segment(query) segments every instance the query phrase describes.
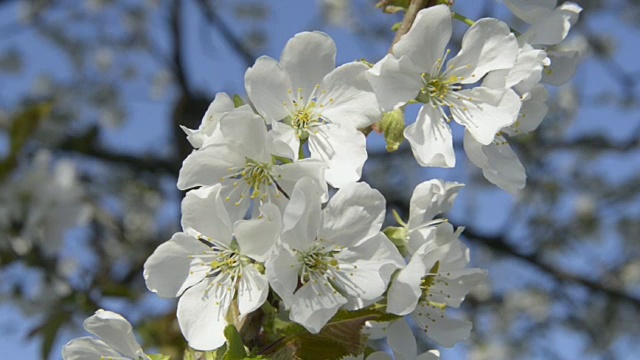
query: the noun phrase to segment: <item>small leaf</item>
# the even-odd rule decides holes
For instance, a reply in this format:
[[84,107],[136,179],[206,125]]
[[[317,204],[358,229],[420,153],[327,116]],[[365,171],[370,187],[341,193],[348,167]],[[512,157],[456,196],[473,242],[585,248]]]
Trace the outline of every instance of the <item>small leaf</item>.
[[235,107],[237,108],[245,104],[244,100],[238,95],[236,93],[233,97],[233,102]]
[[392,243],[393,243],[403,256],[405,256],[408,254],[407,249],[407,228],[403,227],[393,227],[391,226],[384,229],[383,232]]
[[246,358],[247,356],[241,337],[234,325],[230,324],[225,328],[224,333],[227,340],[227,351],[222,359],[226,360],[241,360]]
[[[366,321],[377,320],[386,315],[381,307],[371,307],[357,311],[341,311],[317,334],[311,334],[303,328],[298,333],[286,336],[262,353],[272,359],[336,360],[348,356],[356,356],[363,353],[365,348],[366,336],[361,332]],[[287,330],[292,331],[300,326],[296,324]]]
[[172,358],[168,355],[158,354],[148,354],[147,356],[152,360],[169,360]]

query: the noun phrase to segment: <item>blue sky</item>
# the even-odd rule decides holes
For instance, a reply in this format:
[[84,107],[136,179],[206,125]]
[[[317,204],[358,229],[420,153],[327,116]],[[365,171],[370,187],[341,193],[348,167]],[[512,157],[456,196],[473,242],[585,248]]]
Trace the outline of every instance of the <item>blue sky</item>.
[[[243,94],[243,74],[246,67],[215,32],[211,31],[210,48],[204,48],[201,39],[202,21],[194,6],[189,6],[185,15],[189,21],[187,51],[193,55],[186,59],[189,76],[196,88],[204,90],[212,95],[218,91]],[[173,99],[171,94],[159,101],[150,100],[144,95],[145,87],[127,89],[132,99],[126,103],[130,120],[121,127],[105,131],[102,141],[118,151],[166,153],[166,142],[172,131],[165,122],[157,121],[169,116]],[[24,71],[16,76],[3,76],[3,82],[0,86],[0,107],[11,108],[20,97],[31,89],[36,78],[41,74],[53,72],[61,79],[71,75],[74,70],[59,51],[32,31],[0,40],[0,52],[16,47],[25,53]],[[263,54],[277,58],[285,42],[297,32],[311,30],[310,25],[316,23],[315,2],[287,0],[270,3],[271,10],[264,26],[269,42]],[[571,127],[572,133],[577,134],[595,131],[615,139],[625,139],[640,123],[635,110],[622,109],[616,105],[608,106],[592,106],[582,105]],[[13,358],[34,359],[39,358],[39,343],[25,341],[26,332],[37,324],[37,318],[24,318],[14,306],[3,303],[0,307],[0,347],[5,355],[11,354]],[[591,29],[603,29],[619,42],[614,59],[624,69],[638,74],[640,70],[637,60],[640,56],[638,29],[620,22],[615,15],[605,14],[591,18]],[[462,204],[476,202],[482,207],[491,210],[480,212],[486,214],[475,219],[479,228],[488,231],[499,229],[507,219],[513,198],[504,192],[492,190],[473,198],[461,197]],[[322,28],[333,37],[338,47],[337,63],[342,63],[365,57],[374,62],[386,52],[388,45],[383,43],[357,44],[358,38],[344,28]],[[578,72],[575,81],[589,86],[585,93],[597,98],[603,88],[616,90],[618,85],[606,74],[606,67],[594,60],[587,60]],[[640,167],[640,156],[636,156],[630,163],[628,158],[612,155],[602,159],[593,171],[605,173],[614,182],[624,180]],[[467,170],[461,165],[452,170],[428,172],[429,176],[442,176],[449,179],[459,179]],[[558,341],[571,342],[567,352],[576,351],[576,356],[584,346],[579,339],[570,338],[567,333],[558,333]],[[0,25],[14,22],[18,11],[17,6],[5,6],[6,11],[0,15]],[[459,2],[465,15],[473,18],[479,10],[478,2]],[[63,343],[83,333],[64,332],[52,353],[58,354]],[[241,30],[250,27],[249,23],[235,23],[227,16],[227,23]],[[575,165],[570,158],[566,165],[558,158],[560,170]],[[380,137],[370,140],[372,146],[377,147],[381,145]],[[161,48],[167,48],[166,39],[158,35]],[[454,358],[454,353],[463,357],[461,349],[443,358]],[[578,269],[585,265],[577,264]]]

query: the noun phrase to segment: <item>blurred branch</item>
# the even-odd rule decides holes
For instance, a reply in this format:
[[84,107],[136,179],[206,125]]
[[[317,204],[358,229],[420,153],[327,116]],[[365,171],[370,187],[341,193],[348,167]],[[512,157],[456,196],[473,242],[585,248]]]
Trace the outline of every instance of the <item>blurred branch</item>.
[[495,235],[493,236],[476,232],[473,228],[465,227],[463,234],[466,239],[482,245],[490,249],[509,256],[514,257],[530,264],[539,270],[552,276],[558,280],[570,282],[579,284],[589,289],[603,294],[613,299],[624,301],[633,304],[635,307],[640,308],[640,299],[637,298],[619,289],[607,285],[603,283],[584,278],[577,275],[566,272],[551,265],[542,260],[538,253],[526,254],[521,252],[511,245],[507,243],[502,235]]
[[95,126],[83,134],[78,136],[68,138],[59,145],[58,149],[77,153],[84,156],[90,156],[102,161],[120,165],[124,165],[139,170],[157,173],[165,173],[175,175],[179,172],[180,166],[174,162],[145,155],[136,156],[125,153],[119,153],[105,148],[98,144],[98,130]]
[[218,31],[236,53],[240,56],[247,66],[252,66],[257,58],[252,52],[244,43],[239,36],[234,33],[231,29],[222,19],[214,9],[214,7],[206,0],[197,0],[205,17]]
[[412,0],[404,16],[402,23],[400,27],[397,31],[392,43],[392,46],[399,41],[401,37],[409,31],[419,11],[423,9],[437,4],[437,0]]
[[188,96],[192,95],[188,82],[185,67],[183,60],[184,59],[182,35],[182,0],[173,0],[170,9],[170,15],[169,24],[170,26],[173,49],[172,58],[173,65],[178,84],[182,92]]

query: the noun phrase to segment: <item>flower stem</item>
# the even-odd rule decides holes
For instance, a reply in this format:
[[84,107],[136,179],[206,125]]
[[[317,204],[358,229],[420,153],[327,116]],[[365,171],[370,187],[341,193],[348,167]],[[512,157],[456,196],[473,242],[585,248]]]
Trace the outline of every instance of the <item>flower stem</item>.
[[462,22],[469,26],[475,25],[473,24],[476,23],[472,20],[458,13],[451,13],[453,14],[453,18]]
[[402,22],[393,40],[391,49],[389,51],[391,54],[393,45],[399,41],[401,37],[409,31],[419,11],[425,8],[436,5],[439,2],[436,0],[412,0],[406,12]]

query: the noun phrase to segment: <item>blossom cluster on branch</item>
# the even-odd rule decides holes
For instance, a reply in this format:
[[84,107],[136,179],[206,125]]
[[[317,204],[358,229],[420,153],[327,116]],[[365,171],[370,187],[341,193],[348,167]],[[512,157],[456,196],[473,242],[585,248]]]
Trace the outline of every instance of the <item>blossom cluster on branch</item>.
[[[229,359],[258,358],[338,359],[350,358],[387,359],[392,355],[367,347],[367,337],[385,336],[394,359],[436,359],[437,351],[419,354],[410,323],[416,324],[436,343],[448,348],[469,337],[472,323],[448,316],[447,309],[459,307],[470,290],[483,280],[487,271],[469,267],[469,250],[459,238],[463,228],[455,228],[445,219],[463,185],[436,179],[419,183],[411,197],[409,219],[402,219],[394,212],[398,226],[382,227],[387,216],[385,196],[360,180],[367,156],[366,137],[370,129],[383,130],[389,143],[406,137],[418,163],[423,166],[452,167],[456,162],[450,125],[454,122],[465,127],[464,148],[471,162],[481,168],[487,180],[512,193],[525,186],[525,171],[506,139],[535,130],[546,115],[547,92],[541,82],[559,84],[569,80],[575,56],[551,48],[565,38],[581,9],[571,2],[555,8],[555,1],[532,2],[512,0],[506,2],[515,15],[532,25],[517,37],[506,23],[496,19],[465,20],[469,26],[457,56],[450,55],[449,45],[454,14],[446,3],[419,10],[409,31],[392,46],[390,53],[374,65],[360,60],[335,67],[336,44],[325,32],[301,32],[288,41],[278,60],[263,55],[245,73],[247,100],[218,93],[197,129],[183,128],[194,150],[183,162],[177,188],[187,191],[182,203],[182,230],[157,248],[143,266],[147,289],[165,298],[178,297],[177,320],[190,348]],[[135,340],[130,324],[118,315],[101,309],[84,323],[87,330],[101,339],[82,338],[65,345],[64,359],[113,358],[143,359],[164,357],[145,354]],[[413,104],[421,104],[416,121],[405,128],[404,109]]]

